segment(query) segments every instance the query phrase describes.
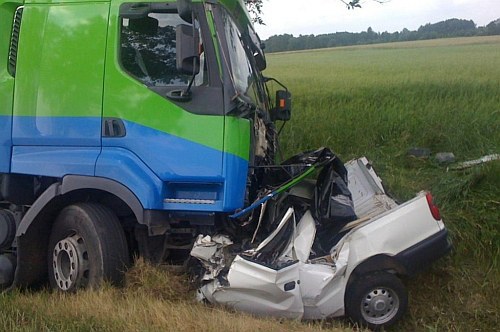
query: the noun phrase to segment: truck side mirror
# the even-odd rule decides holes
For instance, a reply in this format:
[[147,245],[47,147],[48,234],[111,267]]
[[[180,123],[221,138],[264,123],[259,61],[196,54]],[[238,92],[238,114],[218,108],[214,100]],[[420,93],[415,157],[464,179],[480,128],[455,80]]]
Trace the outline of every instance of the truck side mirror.
[[252,50],[256,65],[260,72],[261,71],[265,70],[267,66],[264,50],[265,48],[265,44],[261,42],[260,38],[259,37],[253,30],[249,30],[249,34],[250,38],[252,41]]
[[271,114],[271,120],[274,121],[280,120],[281,121],[287,121],[291,119],[291,93],[286,90],[276,90],[276,96],[275,107],[271,111],[270,116]]
[[156,35],[158,31],[159,24],[158,20],[152,17],[146,16],[145,17],[129,19],[129,29],[135,32],[137,32],[146,35],[153,36],[151,35]]
[[176,64],[179,71],[186,74],[195,75],[199,72],[200,61],[198,49],[199,47],[199,36],[198,31],[189,25],[181,24],[176,27]]
[[256,60],[256,65],[260,72],[266,69],[267,65],[265,56],[263,52],[257,52],[254,54],[255,62]]

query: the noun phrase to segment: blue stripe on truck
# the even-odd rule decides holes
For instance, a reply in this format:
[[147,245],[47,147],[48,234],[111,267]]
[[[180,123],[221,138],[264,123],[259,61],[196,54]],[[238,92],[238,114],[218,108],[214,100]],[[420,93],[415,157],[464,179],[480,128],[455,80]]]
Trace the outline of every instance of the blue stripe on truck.
[[[67,174],[105,177],[116,181],[128,187],[138,198],[146,209],[227,212],[243,207],[248,167],[248,162],[240,157],[221,151],[135,123],[124,121],[126,129],[126,137],[102,138],[102,150],[100,145],[94,146],[95,136],[80,139],[80,146],[68,146],[68,142],[64,136],[71,135],[71,127],[80,127],[79,132],[95,133],[97,125],[100,131],[100,118],[62,117],[50,119],[51,127],[47,127],[48,121],[37,122],[27,117],[19,117],[14,121],[19,126],[26,121],[22,134],[13,141],[22,145],[13,147],[12,172],[63,178]],[[38,139],[33,138],[41,135],[40,131],[29,133],[31,129],[35,130],[37,124],[41,124],[46,133],[55,132],[52,128],[62,128],[60,135],[49,135]],[[190,199],[196,199],[200,197],[205,201],[213,200],[214,204],[179,203],[176,199]],[[79,139],[73,139],[70,144],[76,145]],[[7,153],[0,150],[2,158]],[[8,155],[3,161],[7,165]],[[164,202],[165,198],[171,201]]]

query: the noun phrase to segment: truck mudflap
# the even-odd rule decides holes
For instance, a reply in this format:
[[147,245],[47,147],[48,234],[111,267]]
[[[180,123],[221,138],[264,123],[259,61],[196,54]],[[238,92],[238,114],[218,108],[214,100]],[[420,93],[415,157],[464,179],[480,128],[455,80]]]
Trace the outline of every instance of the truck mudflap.
[[432,264],[433,262],[449,253],[452,249],[452,245],[448,233],[447,229],[443,229],[430,237],[416,244],[396,255],[395,257],[398,262],[403,265],[407,274],[411,276],[423,270]]

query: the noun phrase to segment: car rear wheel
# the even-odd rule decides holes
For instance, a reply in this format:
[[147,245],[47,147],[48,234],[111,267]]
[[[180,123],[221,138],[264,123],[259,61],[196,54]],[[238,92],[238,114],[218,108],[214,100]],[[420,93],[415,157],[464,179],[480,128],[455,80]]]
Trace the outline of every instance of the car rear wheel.
[[408,300],[407,290],[402,282],[396,275],[386,272],[377,272],[356,278],[349,286],[345,298],[346,313],[353,321],[361,325],[377,330],[383,327],[392,325],[403,315],[407,308]]
[[124,272],[129,262],[129,255],[125,235],[117,217],[112,210],[100,204],[88,203],[79,203],[64,208],[58,216],[53,226],[49,242],[48,259],[49,282],[53,289],[69,292],[82,288],[98,287],[104,279],[114,284],[118,284],[122,282]]

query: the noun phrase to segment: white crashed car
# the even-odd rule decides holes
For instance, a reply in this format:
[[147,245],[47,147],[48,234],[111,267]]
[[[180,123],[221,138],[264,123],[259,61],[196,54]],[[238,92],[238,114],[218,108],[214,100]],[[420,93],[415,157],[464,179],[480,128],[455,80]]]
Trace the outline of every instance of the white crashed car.
[[[381,181],[370,166],[365,157],[345,164],[349,175],[348,187],[352,194],[357,219],[345,225],[327,254],[319,257],[311,254],[316,234],[316,223],[309,210],[299,217],[293,207],[288,208],[274,230],[254,248],[230,255],[227,251],[233,241],[225,235],[207,236],[200,235],[190,254],[201,263],[204,272],[198,294],[200,300],[221,304],[239,310],[259,315],[306,319],[321,319],[346,315],[356,322],[375,329],[392,324],[402,316],[406,309],[408,301],[407,291],[400,278],[412,275],[448,252],[451,247],[445,227],[429,193],[421,192],[413,199],[400,205],[385,194]],[[305,181],[292,189],[289,194],[304,197],[311,196],[314,183]]]

